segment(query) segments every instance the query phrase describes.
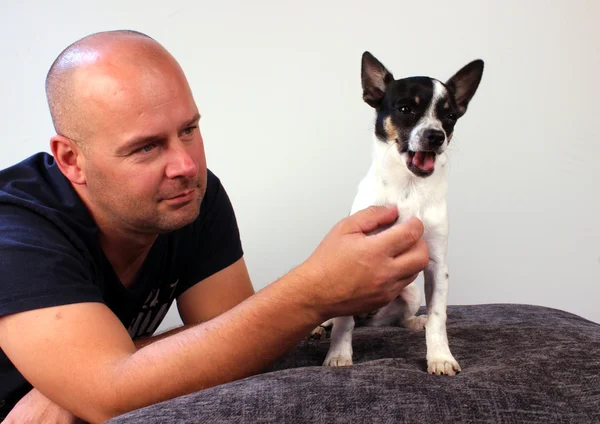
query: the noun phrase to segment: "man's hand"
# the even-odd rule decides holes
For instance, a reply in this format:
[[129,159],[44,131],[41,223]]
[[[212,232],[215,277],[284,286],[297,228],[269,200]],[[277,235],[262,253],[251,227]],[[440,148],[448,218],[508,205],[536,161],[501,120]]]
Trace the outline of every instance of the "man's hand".
[[83,424],[84,422],[66,410],[58,406],[44,396],[36,389],[32,389],[29,393],[22,398],[15,406],[1,424],[37,424],[41,423],[48,424]]
[[422,222],[415,218],[381,231],[374,231],[396,222],[398,215],[396,207],[379,207],[373,206],[358,212],[341,221],[329,232],[309,259],[295,271],[305,278],[307,286],[305,290],[314,306],[322,311],[324,320],[332,317],[350,315],[370,311],[383,306],[398,296],[401,290],[416,278],[419,272],[427,266],[429,259],[427,244],[421,239],[424,230]]

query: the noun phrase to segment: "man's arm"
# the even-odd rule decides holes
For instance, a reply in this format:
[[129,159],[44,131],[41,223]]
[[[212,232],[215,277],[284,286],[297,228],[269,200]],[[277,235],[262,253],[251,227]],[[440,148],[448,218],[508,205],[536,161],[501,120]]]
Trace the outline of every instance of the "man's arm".
[[[242,258],[231,265],[186,290],[177,300],[177,306],[184,325],[159,334],[134,340],[134,346],[138,349],[165,338],[181,332],[195,325],[209,320],[234,307],[255,293],[248,272],[244,259]],[[50,401],[36,389],[32,389],[17,405],[11,415],[19,418],[6,420],[7,424],[18,423],[29,417],[35,421],[42,417],[49,418],[51,413],[56,422],[69,423],[76,423],[78,419],[69,412]]]
[[209,320],[232,308],[255,293],[243,256],[236,262],[196,284],[181,294],[177,300],[178,311],[184,325],[172,329],[159,334],[134,340],[135,347],[139,349],[161,339],[172,336],[193,326]]
[[9,358],[33,386],[52,402],[90,422],[102,422],[121,413],[256,373],[291,347],[314,327],[319,320],[317,313],[299,302],[288,302],[285,287],[301,284],[299,277],[291,276],[264,293],[208,322],[187,329],[137,350],[125,328],[106,306],[98,303],[73,304],[14,314],[0,318],[0,344]]
[[193,325],[208,321],[237,305],[255,293],[243,256],[238,261],[198,283],[181,294],[177,300],[177,307],[181,318],[184,325]]
[[104,305],[99,303],[82,303],[47,308],[8,315],[0,318],[0,345],[8,357],[35,388],[58,405],[91,422],[101,422],[125,412],[199,390],[258,373],[291,348],[321,322],[330,317],[367,311],[382,306],[393,299],[428,263],[428,253],[425,243],[421,240],[422,224],[415,220],[404,223],[372,236],[364,236],[379,226],[395,222],[397,211],[371,208],[341,222],[332,230],[306,262],[285,276],[229,310],[208,321],[159,340],[138,350],[117,317]]

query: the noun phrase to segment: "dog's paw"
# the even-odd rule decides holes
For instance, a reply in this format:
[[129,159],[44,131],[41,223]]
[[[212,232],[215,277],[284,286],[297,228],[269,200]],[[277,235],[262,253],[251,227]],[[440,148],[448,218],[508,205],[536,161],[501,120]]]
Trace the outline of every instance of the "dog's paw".
[[402,323],[403,326],[411,330],[419,331],[424,330],[425,326],[427,322],[427,315],[421,315],[419,316],[414,316],[407,319]]
[[431,358],[428,362],[428,374],[445,375],[453,376],[461,371],[461,368],[456,360],[450,355],[441,355]]
[[333,367],[345,366],[349,366],[353,364],[351,356],[340,354],[341,355],[337,355],[330,357],[328,356],[325,360],[323,364],[324,366]]
[[309,340],[325,340],[326,338],[326,330],[323,326],[319,326],[312,330],[311,332],[306,338]]

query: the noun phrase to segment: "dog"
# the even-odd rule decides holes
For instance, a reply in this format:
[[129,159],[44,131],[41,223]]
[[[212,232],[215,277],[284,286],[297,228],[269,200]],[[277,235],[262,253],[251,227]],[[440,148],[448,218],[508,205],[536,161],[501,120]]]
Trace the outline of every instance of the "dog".
[[464,114],[480,83],[485,63],[479,59],[470,62],[444,83],[434,78],[415,76],[396,80],[383,64],[366,50],[361,57],[362,100],[374,109],[376,115],[373,140],[373,159],[367,174],[361,181],[351,208],[351,214],[372,205],[396,204],[399,211],[398,223],[414,216],[420,219],[424,226],[424,239],[428,246],[430,258],[424,274],[427,315],[415,316],[421,304],[421,294],[414,281],[405,287],[396,299],[381,309],[359,317],[348,316],[333,318],[321,326],[332,326],[330,347],[323,364],[325,366],[352,366],[352,333],[355,326],[355,318],[368,326],[398,325],[415,330],[425,330],[427,355],[427,373],[439,375],[454,375],[462,369],[450,351],[446,327],[446,314],[449,276],[447,261],[448,222],[447,207],[447,148],[453,137],[455,125]]

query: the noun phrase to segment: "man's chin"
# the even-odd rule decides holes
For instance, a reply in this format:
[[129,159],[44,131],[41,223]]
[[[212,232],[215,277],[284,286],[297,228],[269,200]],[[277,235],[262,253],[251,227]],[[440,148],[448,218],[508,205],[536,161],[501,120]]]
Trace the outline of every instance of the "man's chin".
[[184,207],[173,210],[163,211],[159,212],[159,219],[156,225],[160,233],[168,233],[180,229],[189,225],[195,221],[199,215],[200,209],[200,204],[193,203],[195,204],[189,204]]

